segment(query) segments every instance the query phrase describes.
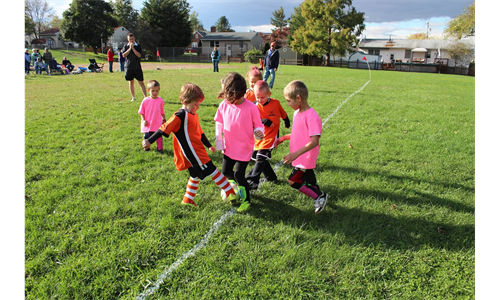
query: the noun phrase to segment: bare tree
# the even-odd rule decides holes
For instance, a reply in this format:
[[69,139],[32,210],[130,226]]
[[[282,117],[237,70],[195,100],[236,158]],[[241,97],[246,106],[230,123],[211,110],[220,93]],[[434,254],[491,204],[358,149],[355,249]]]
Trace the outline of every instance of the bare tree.
[[35,38],[40,38],[40,33],[49,28],[49,23],[55,14],[54,9],[44,0],[25,0],[25,16],[32,20],[35,25]]

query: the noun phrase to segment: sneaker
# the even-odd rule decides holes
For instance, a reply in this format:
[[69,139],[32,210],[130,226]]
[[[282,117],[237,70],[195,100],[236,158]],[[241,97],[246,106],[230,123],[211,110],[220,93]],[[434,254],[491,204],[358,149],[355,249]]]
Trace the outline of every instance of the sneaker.
[[246,201],[242,201],[241,205],[238,207],[237,212],[243,212],[247,211],[250,207],[250,202]]
[[134,96],[131,100],[131,102],[136,100],[136,98]]
[[162,150],[158,150],[156,151],[160,154],[164,154],[163,149]]
[[240,196],[241,201],[244,202],[246,201],[247,197],[247,195],[245,187],[241,186],[240,186],[238,191]]
[[314,200],[315,214],[317,214],[321,212],[325,207],[327,202],[328,196],[328,194],[326,194],[323,192],[318,198]]
[[195,207],[197,207],[197,205],[193,200],[189,199],[184,199],[182,202],[182,204],[187,205],[191,205]]
[[249,184],[249,189],[252,190],[257,190],[259,185],[253,181],[251,180],[247,180],[248,186]]
[[232,205],[234,206],[238,204],[238,200],[239,200],[237,195],[235,194],[230,194],[227,198],[231,204]]

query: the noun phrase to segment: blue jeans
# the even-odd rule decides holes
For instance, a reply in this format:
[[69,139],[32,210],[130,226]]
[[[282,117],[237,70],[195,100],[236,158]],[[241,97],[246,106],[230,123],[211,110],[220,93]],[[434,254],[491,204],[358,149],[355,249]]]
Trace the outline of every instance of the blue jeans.
[[219,70],[218,66],[219,60],[213,60],[213,72],[219,72]]
[[109,66],[109,72],[113,72],[113,62],[108,62]]
[[120,72],[123,72],[124,70],[124,65],[125,61],[120,61]]
[[44,63],[44,67],[48,76],[49,74],[50,76],[49,67],[48,63]]
[[272,68],[266,67],[263,80],[267,82],[269,75],[271,75],[271,79],[269,85],[270,88],[273,88],[275,77],[275,72],[274,68]]

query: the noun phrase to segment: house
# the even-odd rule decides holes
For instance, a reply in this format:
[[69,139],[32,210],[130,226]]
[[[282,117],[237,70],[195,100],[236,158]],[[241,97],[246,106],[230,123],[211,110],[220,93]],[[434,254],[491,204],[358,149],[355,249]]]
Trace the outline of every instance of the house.
[[349,56],[348,61],[348,68],[367,69],[369,68],[374,69],[380,69],[381,67],[381,57],[380,55],[368,54],[364,52],[360,51],[356,51]]
[[191,43],[190,48],[194,48],[195,49],[199,47],[200,46],[200,42],[203,37],[206,36],[207,32],[205,31],[195,31],[193,34],[192,38],[192,42]]
[[[451,45],[456,42],[452,40],[430,39],[418,40],[420,39],[367,39],[365,38],[360,41],[358,48],[369,54],[376,55],[380,55],[383,62],[392,62],[423,63],[431,64],[444,58],[450,58],[446,50]],[[475,40],[472,36],[472,38],[464,39],[460,40],[460,42],[465,43],[474,48]],[[470,59],[474,59],[472,56]]]
[[115,28],[113,34],[108,40],[106,44],[107,47],[110,47],[115,50],[118,49],[122,49],[124,45],[128,43],[127,36],[130,32],[129,30],[122,26],[120,26]]
[[262,49],[262,45],[263,41],[261,36],[256,32],[216,32],[213,25],[210,32],[207,32],[205,36],[202,37],[200,41],[202,46],[198,48],[198,54],[209,57],[214,47],[217,47],[221,54],[221,61],[229,61],[229,58],[234,56],[242,58],[244,53],[248,51],[253,47],[257,49]]
[[46,47],[50,49],[55,49],[79,47],[79,44],[74,42],[64,40],[61,32],[59,28],[56,27],[49,29],[40,33],[40,38],[31,40],[31,47],[38,48],[42,49]]

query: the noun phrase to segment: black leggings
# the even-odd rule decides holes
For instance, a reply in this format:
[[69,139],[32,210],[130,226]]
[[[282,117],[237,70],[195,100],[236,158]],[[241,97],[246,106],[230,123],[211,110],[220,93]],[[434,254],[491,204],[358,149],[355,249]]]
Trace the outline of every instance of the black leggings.
[[[221,173],[231,180],[235,180],[240,187],[244,187],[246,191],[247,201],[250,202],[249,186],[246,180],[245,176],[246,172],[246,168],[249,162],[249,161],[244,162],[242,161],[237,161],[232,159],[225,155],[224,154]],[[233,171],[234,168],[234,173]]]

